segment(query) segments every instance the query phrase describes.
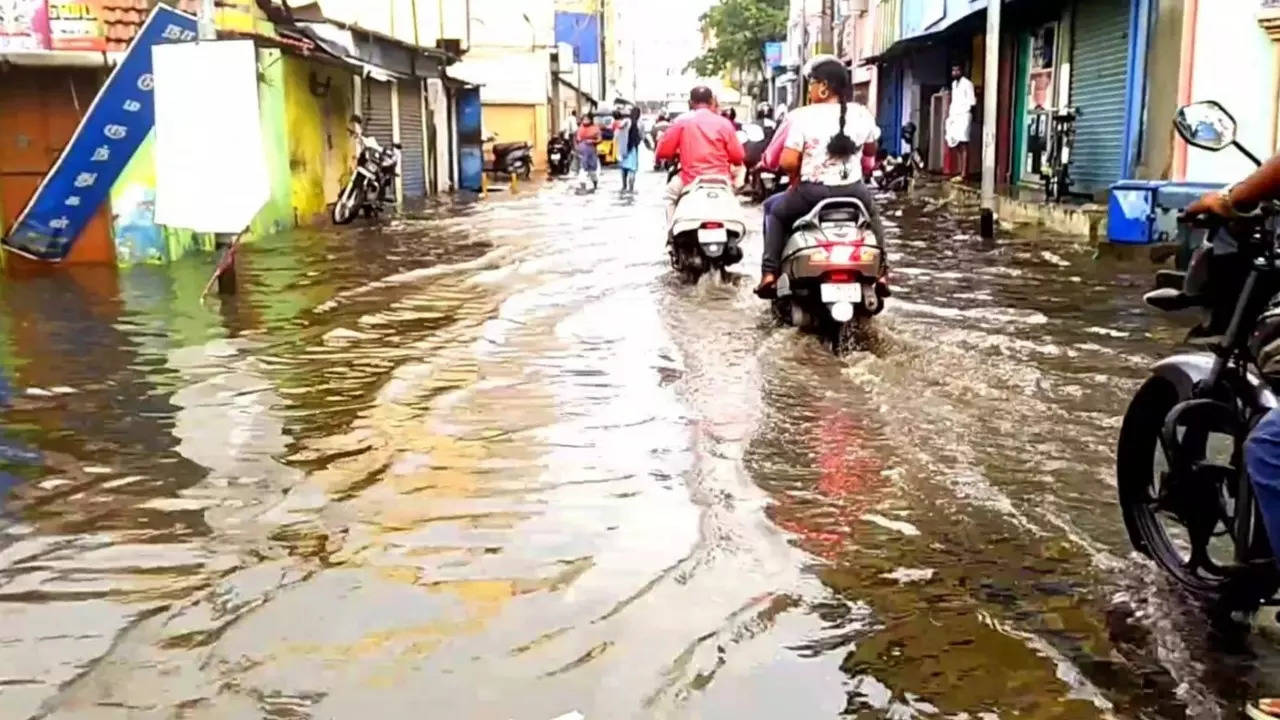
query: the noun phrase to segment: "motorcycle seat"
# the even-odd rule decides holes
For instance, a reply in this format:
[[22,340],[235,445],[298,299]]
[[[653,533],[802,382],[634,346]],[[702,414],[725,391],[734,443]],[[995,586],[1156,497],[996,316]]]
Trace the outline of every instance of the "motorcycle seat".
[[493,152],[497,154],[501,154],[524,149],[527,149],[531,147],[528,142],[507,142],[503,143],[496,143],[493,147]]
[[829,198],[820,202],[807,214],[792,225],[793,231],[813,226],[819,226],[823,222],[856,222],[867,215],[866,207],[859,200],[852,198]]

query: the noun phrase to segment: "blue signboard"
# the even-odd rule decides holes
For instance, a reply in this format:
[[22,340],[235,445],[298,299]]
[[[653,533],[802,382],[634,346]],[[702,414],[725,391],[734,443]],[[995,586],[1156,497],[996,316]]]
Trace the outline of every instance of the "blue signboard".
[[197,19],[163,5],[157,5],[89,108],[78,129],[4,240],[4,245],[14,252],[40,260],[59,261],[65,258],[76,239],[108,197],[112,185],[154,125],[154,108],[152,92],[152,46],[161,43],[190,41],[196,38]]
[[784,46],[782,42],[768,42],[764,44],[764,50],[766,65],[770,70],[782,66],[783,62],[783,48]]
[[568,44],[574,47],[574,62],[584,64],[600,63],[600,27],[598,14],[590,13],[555,12],[555,39],[557,44]]

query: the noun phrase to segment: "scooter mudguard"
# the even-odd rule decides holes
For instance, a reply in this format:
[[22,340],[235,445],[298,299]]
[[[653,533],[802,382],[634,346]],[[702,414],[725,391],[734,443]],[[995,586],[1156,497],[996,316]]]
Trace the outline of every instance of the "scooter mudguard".
[[[1201,353],[1183,353],[1166,358],[1156,363],[1151,370],[1153,376],[1161,378],[1171,383],[1182,398],[1190,398],[1197,384],[1208,379],[1216,356],[1207,352]],[[1276,395],[1262,378],[1250,369],[1246,380],[1253,389],[1256,402],[1259,408],[1273,409],[1280,405]]]

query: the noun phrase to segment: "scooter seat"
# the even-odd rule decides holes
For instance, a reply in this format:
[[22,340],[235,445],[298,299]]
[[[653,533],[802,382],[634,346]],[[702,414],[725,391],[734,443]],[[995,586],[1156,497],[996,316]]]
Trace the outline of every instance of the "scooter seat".
[[498,143],[493,146],[493,152],[496,154],[503,154],[518,150],[527,149],[531,147],[528,142],[508,142],[504,143]]
[[853,198],[829,198],[820,202],[806,215],[795,222],[792,227],[794,231],[813,226],[818,226],[825,222],[856,222],[867,215],[866,209],[862,202]]

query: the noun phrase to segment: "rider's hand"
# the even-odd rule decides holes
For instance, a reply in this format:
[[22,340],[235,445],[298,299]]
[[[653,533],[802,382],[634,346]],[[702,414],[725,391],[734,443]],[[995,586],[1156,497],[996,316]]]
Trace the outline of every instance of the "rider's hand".
[[1236,212],[1233,208],[1226,192],[1220,191],[1214,191],[1204,195],[1187,207],[1186,212],[1187,216],[1215,216],[1223,218],[1229,218],[1235,216]]

